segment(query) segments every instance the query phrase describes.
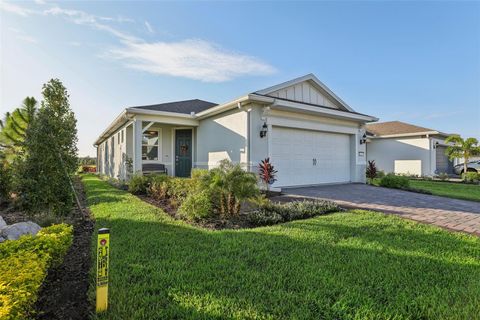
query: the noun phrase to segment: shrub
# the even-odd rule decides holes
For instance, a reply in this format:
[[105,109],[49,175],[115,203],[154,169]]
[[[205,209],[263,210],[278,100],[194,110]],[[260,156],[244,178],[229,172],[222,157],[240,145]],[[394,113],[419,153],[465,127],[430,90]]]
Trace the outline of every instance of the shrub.
[[465,172],[467,173],[463,173],[462,176],[463,181],[467,183],[476,183],[480,181],[480,174],[476,172]]
[[188,178],[173,178],[169,180],[167,194],[171,199],[174,203],[174,204],[182,201],[186,198],[188,194],[192,193],[196,193],[198,189],[198,181]]
[[370,160],[372,161],[368,161],[368,164],[366,170],[366,177],[369,179],[373,179],[377,177],[377,168],[374,160]]
[[380,181],[380,186],[390,188],[404,189],[408,189],[410,184],[409,178],[405,176],[398,176],[391,173],[390,173],[383,177]]
[[64,224],[44,228],[35,236],[26,235],[15,241],[6,241],[0,244],[0,319],[21,319],[32,318],[34,306],[37,299],[39,290],[42,283],[46,276],[48,269],[59,266],[72,242],[72,227]]
[[134,194],[146,194],[149,183],[149,179],[148,177],[141,174],[137,174],[133,175],[128,183],[128,191]]
[[147,189],[147,194],[151,197],[157,200],[162,200],[166,198],[167,196],[170,178],[168,175],[162,174],[160,175],[154,175],[149,177],[149,181]]
[[195,168],[191,170],[191,179],[196,180],[198,181],[204,179],[207,175],[208,177],[209,172],[207,169],[203,169]]
[[186,218],[188,220],[195,221],[204,220],[212,215],[212,209],[211,196],[209,190],[205,190],[198,193],[193,193],[187,196],[179,208],[178,212],[182,218]]
[[386,175],[384,171],[382,170],[378,170],[376,176],[376,178],[380,178],[380,179],[384,177]]
[[437,176],[437,178],[443,181],[448,181],[450,178],[448,174],[449,173],[439,173]]
[[296,201],[282,204],[270,202],[261,205],[259,209],[249,214],[249,222],[255,225],[268,225],[285,221],[291,221],[297,219],[304,219],[332,212],[335,212],[340,210],[337,204],[329,201],[315,200],[306,200],[302,201]]
[[248,216],[248,220],[251,225],[258,226],[262,226],[278,224],[279,223],[284,222],[284,220],[282,216],[276,212],[273,211],[261,210],[262,209],[251,212]]

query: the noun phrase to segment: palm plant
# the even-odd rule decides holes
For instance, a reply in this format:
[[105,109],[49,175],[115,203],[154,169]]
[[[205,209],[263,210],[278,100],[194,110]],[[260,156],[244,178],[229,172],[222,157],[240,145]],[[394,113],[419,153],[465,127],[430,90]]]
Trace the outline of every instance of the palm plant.
[[218,167],[210,170],[208,175],[204,179],[208,181],[209,187],[219,198],[220,211],[222,215],[238,215],[240,211],[241,203],[244,200],[258,195],[259,193],[256,176],[252,173],[244,171],[239,164],[234,164],[227,159],[221,161]]
[[463,172],[466,173],[467,171],[469,159],[473,156],[480,155],[480,147],[477,139],[472,137],[470,138],[464,139],[458,135],[453,135],[448,137],[444,142],[448,144],[452,144],[446,148],[446,155],[452,160],[455,158],[464,158],[464,167]]

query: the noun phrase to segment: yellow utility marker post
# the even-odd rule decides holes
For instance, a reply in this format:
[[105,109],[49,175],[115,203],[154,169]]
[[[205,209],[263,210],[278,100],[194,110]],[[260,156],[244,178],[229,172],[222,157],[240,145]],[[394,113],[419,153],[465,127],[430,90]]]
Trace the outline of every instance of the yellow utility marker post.
[[108,283],[109,265],[110,243],[110,230],[107,228],[102,228],[98,230],[97,257],[97,266],[96,289],[96,311],[97,313],[106,311],[108,306]]

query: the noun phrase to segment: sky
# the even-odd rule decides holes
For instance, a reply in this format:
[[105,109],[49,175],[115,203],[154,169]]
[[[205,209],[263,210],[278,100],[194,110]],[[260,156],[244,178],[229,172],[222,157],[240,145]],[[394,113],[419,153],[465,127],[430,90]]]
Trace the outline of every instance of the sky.
[[298,2],[170,2],[52,1],[40,0],[29,2],[0,1],[0,115],[17,107],[27,95],[41,100],[41,86],[52,78],[59,78],[69,90],[71,106],[78,120],[79,156],[95,155],[94,141],[125,107],[191,99],[196,98],[219,103],[310,73],[314,74],[356,111],[378,117],[382,121],[398,120],[441,131],[480,139],[480,2]]

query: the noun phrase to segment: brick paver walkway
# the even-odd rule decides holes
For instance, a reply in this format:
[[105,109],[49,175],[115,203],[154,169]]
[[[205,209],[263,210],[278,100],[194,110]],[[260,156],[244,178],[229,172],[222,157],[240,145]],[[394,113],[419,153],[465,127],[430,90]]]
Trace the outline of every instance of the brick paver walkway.
[[452,230],[466,232],[480,236],[480,202],[467,201],[392,189],[383,188],[360,184],[344,184],[340,185],[333,185],[283,189],[282,191],[291,196],[315,198],[330,200],[334,201],[343,207],[365,209],[379,211],[396,214],[406,218],[435,225]]

